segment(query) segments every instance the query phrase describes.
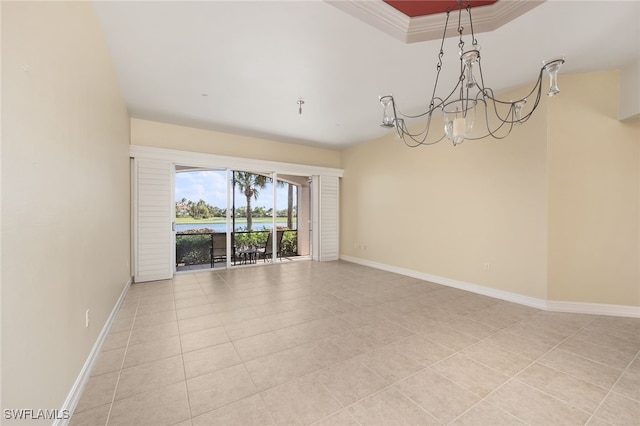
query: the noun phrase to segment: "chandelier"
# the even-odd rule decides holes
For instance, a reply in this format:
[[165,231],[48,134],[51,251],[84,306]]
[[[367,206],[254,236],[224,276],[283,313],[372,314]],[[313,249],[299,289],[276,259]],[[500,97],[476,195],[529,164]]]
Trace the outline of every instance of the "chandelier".
[[[526,122],[538,106],[542,92],[543,78],[545,73],[549,76],[550,87],[546,95],[553,96],[559,93],[557,82],[557,73],[564,61],[564,57],[558,57],[542,62],[537,81],[531,91],[524,97],[517,100],[500,100],[495,97],[493,89],[485,87],[480,58],[480,47],[474,35],[470,1],[464,6],[458,0],[458,21],[460,73],[455,86],[445,98],[436,96],[438,81],[442,67],[443,50],[451,9],[446,12],[446,20],[436,68],[436,77],[431,99],[428,108],[425,112],[415,115],[404,114],[400,112],[392,95],[381,96],[379,99],[383,109],[382,127],[395,128],[398,135],[408,146],[413,147],[438,143],[446,137],[453,142],[454,146],[466,140],[476,140],[488,137],[503,139],[510,134],[514,126]],[[429,137],[433,114],[437,112],[442,112],[444,133]],[[463,38],[462,14],[463,8],[469,16],[471,45],[466,47]],[[409,130],[408,120],[426,119],[426,125],[420,130]],[[478,114],[486,126],[480,133],[476,130],[471,137],[476,119],[476,110],[481,110]],[[530,108],[525,107],[529,101]]]

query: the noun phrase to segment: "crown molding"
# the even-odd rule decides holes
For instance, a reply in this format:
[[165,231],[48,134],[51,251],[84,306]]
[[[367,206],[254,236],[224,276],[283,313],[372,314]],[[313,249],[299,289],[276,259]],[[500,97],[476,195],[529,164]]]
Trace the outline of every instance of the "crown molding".
[[[440,39],[444,30],[445,19],[443,14],[430,15],[411,18],[381,0],[325,0],[330,4],[354,17],[375,27],[393,37],[405,43],[412,43]],[[472,12],[475,34],[479,33],[493,31],[538,6],[545,0],[500,0],[492,5],[474,8]],[[451,31],[447,36],[454,36],[458,33]]]

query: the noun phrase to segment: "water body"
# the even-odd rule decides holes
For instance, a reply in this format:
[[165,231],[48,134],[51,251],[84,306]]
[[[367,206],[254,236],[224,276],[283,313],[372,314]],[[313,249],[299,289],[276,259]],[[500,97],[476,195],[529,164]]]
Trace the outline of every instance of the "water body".
[[[176,224],[176,231],[179,232],[196,229],[202,229],[206,228],[214,230],[216,232],[226,232],[226,223],[211,223],[209,224]],[[267,223],[253,223],[253,231],[270,230],[272,229],[272,223],[271,222]],[[246,222],[236,223],[235,231],[243,231],[246,227]],[[296,230],[296,224],[294,221],[293,225],[293,229]],[[286,225],[286,223],[278,223],[278,225]]]

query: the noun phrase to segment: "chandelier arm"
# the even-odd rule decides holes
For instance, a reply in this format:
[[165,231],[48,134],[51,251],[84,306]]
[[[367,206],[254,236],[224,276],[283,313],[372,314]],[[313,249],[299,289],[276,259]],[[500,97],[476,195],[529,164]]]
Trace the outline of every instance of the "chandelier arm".
[[[543,67],[540,71],[538,79],[529,93],[525,96],[515,101],[502,101],[498,99],[493,96],[493,90],[489,88],[486,89],[482,86],[481,91],[486,91],[487,93],[485,96],[491,99],[495,102],[502,104],[512,104],[518,102],[524,101],[527,99],[537,90],[539,95],[541,93],[542,83],[544,69]],[[490,90],[491,91],[491,95],[488,94]],[[480,72],[481,74],[481,69]]]
[[539,79],[539,81],[537,85],[537,91],[535,100],[533,106],[530,111],[526,114],[517,122],[521,123],[525,123],[532,115],[535,110],[536,110],[541,98],[542,92],[542,79]]
[[[434,141],[427,142],[426,140],[429,134],[431,120],[432,116],[430,115],[428,119],[424,130],[414,134],[408,131],[406,124],[402,119],[398,125],[398,135],[408,147],[416,147],[422,145],[432,145],[439,142],[443,140],[446,135],[441,136],[440,138]],[[405,137],[406,135],[410,140],[409,142]],[[417,138],[422,135],[421,139]]]
[[[490,136],[495,139],[503,139],[507,137],[511,132],[514,125],[514,121],[505,121],[501,120],[501,123],[496,129],[492,130],[489,122],[487,105],[484,99],[479,100],[485,104],[484,112],[485,118],[485,122],[487,129],[487,133],[483,135],[476,137],[466,137],[465,140],[479,140]],[[497,132],[508,123],[509,127],[507,133],[502,136],[498,135]]]

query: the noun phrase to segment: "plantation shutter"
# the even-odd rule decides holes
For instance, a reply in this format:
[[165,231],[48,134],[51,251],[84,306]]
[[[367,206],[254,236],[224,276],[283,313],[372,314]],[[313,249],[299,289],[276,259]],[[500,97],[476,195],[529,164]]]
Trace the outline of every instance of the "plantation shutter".
[[134,251],[135,260],[134,267],[134,278],[135,282],[151,281],[172,278],[174,261],[173,236],[172,228],[173,212],[171,208],[173,172],[172,164],[162,160],[134,159],[134,166]]
[[319,176],[319,261],[325,261],[338,260],[339,254],[339,193],[338,176]]

